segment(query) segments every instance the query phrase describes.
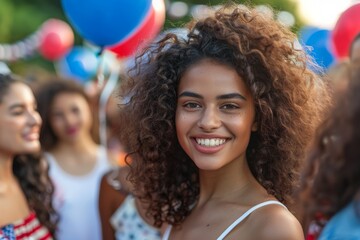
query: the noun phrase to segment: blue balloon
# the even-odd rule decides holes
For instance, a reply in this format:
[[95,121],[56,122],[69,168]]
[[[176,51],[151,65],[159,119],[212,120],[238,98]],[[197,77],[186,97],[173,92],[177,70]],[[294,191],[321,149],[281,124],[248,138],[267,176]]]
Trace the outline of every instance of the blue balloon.
[[67,17],[75,29],[82,37],[96,45],[103,47],[113,45],[119,43],[133,32],[141,23],[150,10],[152,1],[150,0],[62,0],[62,7]]
[[331,34],[330,30],[323,29],[319,29],[311,34],[306,40],[305,45],[305,49],[307,52],[319,66],[325,69],[327,69],[333,64],[335,59],[334,55],[332,51],[330,38]]
[[303,45],[305,44],[308,39],[311,35],[319,30],[320,30],[320,28],[313,26],[305,26],[301,28],[298,34],[299,38],[299,42]]
[[95,52],[87,48],[77,46],[72,48],[70,52],[63,58],[59,60],[57,64],[57,68],[58,74],[64,77],[76,80],[80,82],[80,83],[84,83],[94,78],[99,64],[99,58]]

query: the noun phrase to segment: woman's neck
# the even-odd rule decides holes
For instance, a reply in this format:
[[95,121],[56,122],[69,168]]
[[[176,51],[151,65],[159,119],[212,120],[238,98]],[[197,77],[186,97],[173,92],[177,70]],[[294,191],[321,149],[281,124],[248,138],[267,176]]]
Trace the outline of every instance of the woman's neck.
[[51,152],[55,152],[64,151],[71,152],[75,154],[78,153],[82,154],[85,152],[91,152],[98,147],[98,144],[90,138],[83,138],[83,139],[72,142],[66,142],[62,141],[58,142]]
[[221,201],[231,201],[231,199],[239,199],[239,197],[247,195],[254,191],[259,192],[266,195],[266,190],[260,185],[252,174],[248,165],[246,161],[233,161],[233,162],[222,168],[215,171],[200,171],[200,191],[198,205],[204,204],[210,200]]
[[13,161],[12,157],[10,157],[4,158],[2,155],[0,158],[0,195],[3,193],[5,193],[10,190],[11,186],[18,183],[17,182],[16,178],[14,175],[12,167],[13,165]]

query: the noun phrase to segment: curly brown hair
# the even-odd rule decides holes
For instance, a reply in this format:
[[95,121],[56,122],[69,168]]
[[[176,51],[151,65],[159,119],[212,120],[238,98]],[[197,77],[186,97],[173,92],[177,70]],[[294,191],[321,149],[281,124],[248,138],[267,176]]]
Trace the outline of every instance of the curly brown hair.
[[356,63],[352,63],[348,72],[349,84],[345,93],[340,96],[335,107],[321,125],[317,133],[302,179],[302,187],[304,202],[304,207],[306,211],[305,225],[309,225],[310,221],[316,220],[321,227],[325,220],[329,219],[354,199],[359,192],[360,186],[360,163],[359,159],[360,153],[360,129],[358,125],[360,121],[360,60]]
[[[54,187],[49,177],[47,167],[41,159],[40,156],[28,154],[23,154],[21,155],[15,155],[13,162],[13,172],[21,187],[21,188],[25,195],[30,208],[35,212],[41,224],[46,227],[53,236],[55,232],[58,220],[58,216],[53,207],[52,202],[52,198],[54,191]],[[24,83],[19,77],[11,75],[6,75],[0,74],[0,104],[3,97],[8,91],[11,85],[20,82]]]
[[134,164],[130,175],[137,191],[138,196],[149,204],[149,212],[154,218],[156,227],[165,222],[176,225],[181,223],[190,212],[190,207],[196,202],[199,193],[198,170],[192,161],[184,152],[178,142],[175,129],[175,114],[177,99],[177,89],[182,75],[189,67],[203,59],[208,58],[232,67],[244,79],[254,98],[258,130],[252,134],[247,151],[247,160],[253,174],[261,185],[271,194],[284,203],[289,201],[298,177],[298,169],[305,155],[304,150],[311,138],[327,100],[326,84],[306,68],[308,58],[304,53],[293,46],[297,36],[273,19],[251,8],[228,5],[211,16],[188,24],[189,32],[187,40],[170,33],[148,48],[136,59],[137,65],[129,74],[130,78],[123,82],[120,94],[125,102],[121,107],[121,141],[129,147]]

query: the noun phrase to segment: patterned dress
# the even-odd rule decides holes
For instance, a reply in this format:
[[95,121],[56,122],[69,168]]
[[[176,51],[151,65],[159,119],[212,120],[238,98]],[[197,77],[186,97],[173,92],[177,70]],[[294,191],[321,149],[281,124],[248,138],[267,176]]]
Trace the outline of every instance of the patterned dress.
[[111,223],[116,232],[115,235],[117,240],[135,240],[139,239],[144,240],[160,240],[161,236],[160,231],[152,226],[146,223],[139,214],[136,207],[134,198],[132,195],[128,195],[122,204],[112,216],[110,220]]

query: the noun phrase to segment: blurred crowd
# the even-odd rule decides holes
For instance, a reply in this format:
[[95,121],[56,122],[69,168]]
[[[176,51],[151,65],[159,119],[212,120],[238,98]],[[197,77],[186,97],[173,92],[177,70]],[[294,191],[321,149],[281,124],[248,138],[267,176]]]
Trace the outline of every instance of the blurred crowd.
[[[325,72],[314,70],[319,67],[305,51],[294,46],[296,35],[268,16],[250,7],[227,6],[210,16],[190,22],[182,33],[168,31],[139,53],[131,68],[116,74],[117,80],[104,104],[102,94],[109,81],[96,79],[86,85],[70,78],[51,76],[45,81],[28,81],[12,72],[4,63],[0,62],[0,239],[118,240],[125,239],[155,240],[162,239],[262,239],[351,240],[360,239],[360,127],[360,32],[352,39],[348,56],[331,65]],[[105,121],[100,116],[105,113]]]

